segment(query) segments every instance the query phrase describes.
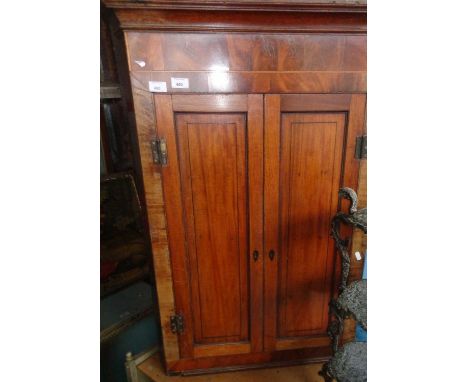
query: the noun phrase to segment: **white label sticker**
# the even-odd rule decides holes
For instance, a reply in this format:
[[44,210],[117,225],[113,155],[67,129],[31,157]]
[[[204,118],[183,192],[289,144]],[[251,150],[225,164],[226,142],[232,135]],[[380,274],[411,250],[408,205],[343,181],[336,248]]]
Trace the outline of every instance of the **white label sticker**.
[[359,251],[357,251],[356,253],[355,251],[355,256],[358,261],[361,260],[361,255]]
[[153,81],[149,81],[148,84],[150,93],[151,92],[167,92],[167,86],[166,82]]
[[171,84],[172,88],[183,88],[188,89],[189,87],[189,79],[187,78],[172,78],[171,76]]

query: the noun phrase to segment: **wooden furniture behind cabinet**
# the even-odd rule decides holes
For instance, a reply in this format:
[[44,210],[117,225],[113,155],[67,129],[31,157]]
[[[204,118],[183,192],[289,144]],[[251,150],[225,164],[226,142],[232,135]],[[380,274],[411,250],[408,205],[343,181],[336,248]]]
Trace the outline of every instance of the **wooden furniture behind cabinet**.
[[169,373],[187,373],[319,361],[330,358],[330,341],[326,332],[329,321],[328,303],[338,286],[339,264],[329,232],[331,218],[342,208],[337,197],[340,187],[358,188],[360,157],[356,144],[365,133],[366,77],[366,5],[361,2],[287,1],[139,1],[105,0],[106,6],[114,10],[125,33],[153,253],[166,368]]

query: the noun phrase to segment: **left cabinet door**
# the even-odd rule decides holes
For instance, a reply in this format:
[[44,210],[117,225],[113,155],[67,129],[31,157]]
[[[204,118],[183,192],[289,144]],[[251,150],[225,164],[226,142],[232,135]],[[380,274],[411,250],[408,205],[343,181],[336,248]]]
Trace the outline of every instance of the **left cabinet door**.
[[176,311],[184,320],[184,329],[179,335],[179,351],[181,359],[192,359],[216,356],[253,353],[263,350],[262,326],[263,316],[262,286],[263,268],[263,96],[257,95],[155,95],[157,138],[166,140],[167,154],[167,164],[161,170],[166,213]]

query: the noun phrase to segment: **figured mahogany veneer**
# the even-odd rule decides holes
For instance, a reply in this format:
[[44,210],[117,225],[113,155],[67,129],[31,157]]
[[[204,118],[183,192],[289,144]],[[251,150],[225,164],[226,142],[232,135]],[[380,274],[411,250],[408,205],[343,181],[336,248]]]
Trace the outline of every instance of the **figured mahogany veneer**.
[[[264,71],[277,72],[285,71],[306,72],[315,71],[338,72],[357,72],[366,70],[366,35],[325,35],[321,34],[297,35],[258,34],[222,33],[213,34],[205,33],[196,34],[186,33],[163,33],[127,32],[127,41],[129,48],[129,66],[133,72],[138,71],[235,71],[260,72]],[[141,67],[134,60],[144,60],[147,66]]]
[[[329,321],[328,302],[335,292],[339,267],[333,243],[329,236],[330,219],[340,208],[337,197],[339,187],[346,186],[365,192],[365,164],[358,184],[360,160],[354,158],[355,139],[365,131],[366,83],[366,6],[362,1],[348,2],[266,0],[145,1],[104,0],[107,6],[114,9],[125,34],[154,262],[166,368],[169,373],[194,373],[326,360],[330,354],[330,341],[326,333]],[[150,141],[156,138],[165,138],[168,156],[167,166],[153,164]],[[169,317],[176,314],[184,317],[184,331],[172,333]],[[167,93],[149,93],[149,81],[165,81]],[[171,77],[187,78],[190,86],[185,89],[171,87]],[[364,242],[360,237],[353,249]]]
[[[142,89],[148,89],[148,81],[166,81],[169,85],[171,77],[184,77],[189,79],[191,86],[190,92],[203,93],[311,93],[366,92],[366,35],[278,35],[270,34],[252,35],[223,33],[219,34],[159,33],[127,32],[127,40],[132,82],[133,86]],[[182,89],[171,89],[175,93],[187,93]],[[138,64],[145,61],[144,68]]]

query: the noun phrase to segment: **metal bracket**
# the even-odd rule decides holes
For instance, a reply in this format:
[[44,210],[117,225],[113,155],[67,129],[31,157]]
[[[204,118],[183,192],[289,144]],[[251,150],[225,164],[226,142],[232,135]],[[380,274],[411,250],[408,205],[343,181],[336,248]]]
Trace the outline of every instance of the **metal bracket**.
[[165,139],[154,139],[152,140],[151,141],[151,149],[153,158],[153,162],[156,164],[163,165],[163,166],[167,165],[167,148]]
[[170,320],[171,332],[174,333],[180,334],[181,333],[184,331],[184,320],[183,316],[179,315],[173,315],[175,316],[170,316]]
[[362,136],[356,137],[356,141],[355,156],[356,159],[366,159],[367,157],[367,136],[366,135]]

